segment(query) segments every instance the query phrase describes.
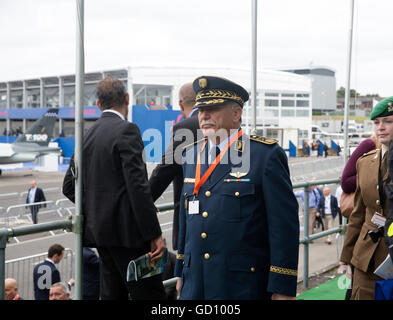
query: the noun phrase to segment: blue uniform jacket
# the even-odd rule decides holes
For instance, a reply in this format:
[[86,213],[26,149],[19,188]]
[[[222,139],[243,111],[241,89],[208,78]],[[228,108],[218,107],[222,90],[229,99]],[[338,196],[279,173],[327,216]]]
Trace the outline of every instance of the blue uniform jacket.
[[[255,136],[248,137],[243,135],[240,140],[234,142],[226,154],[238,155],[240,162],[235,163],[231,157],[226,163],[221,163],[216,167],[211,176],[201,188],[198,195],[199,205],[199,214],[190,214],[188,208],[190,201],[194,198],[193,194],[197,154],[201,147],[201,140],[184,151],[185,161],[183,167],[184,182],[180,204],[178,252],[174,276],[182,277],[181,299],[269,299],[272,292],[296,296],[299,237],[298,203],[293,193],[285,152],[271,139]],[[201,153],[201,159],[207,159],[207,146]],[[201,176],[206,170],[209,165],[201,165]],[[225,180],[238,178],[244,180],[239,182]]]

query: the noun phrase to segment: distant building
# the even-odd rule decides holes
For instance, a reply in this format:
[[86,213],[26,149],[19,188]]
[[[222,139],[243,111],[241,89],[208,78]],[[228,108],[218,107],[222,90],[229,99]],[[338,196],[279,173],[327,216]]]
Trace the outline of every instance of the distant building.
[[[278,138],[285,148],[289,138],[296,143],[303,139],[311,138],[312,107],[315,103],[314,93],[319,102],[321,93],[314,88],[324,88],[325,96],[324,104],[320,103],[323,109],[331,107],[329,90],[335,74],[329,69],[312,69],[309,73],[296,70],[289,72],[266,70],[258,71],[257,78],[256,124],[259,132],[271,137]],[[94,72],[86,72],[85,76],[84,99],[84,106],[94,107],[96,99],[95,87],[100,80],[107,76],[111,76],[124,82],[131,97],[130,106],[144,106],[149,110],[171,109],[179,111],[178,100],[178,93],[180,88],[184,83],[189,82],[202,75],[214,75],[224,77],[240,84],[250,91],[251,85],[251,70],[229,68],[159,67],[145,67],[141,66]],[[75,106],[75,75],[58,75],[0,82],[0,133],[6,128],[22,127],[24,131],[29,122],[28,113],[19,113],[11,119],[7,110],[16,109],[30,109],[54,107],[66,108]],[[74,131],[74,123],[73,118],[59,116],[59,121],[56,128],[58,133],[63,132],[68,136],[72,135]],[[253,116],[250,100],[244,107],[242,124],[246,129],[250,129]],[[89,119],[85,117],[85,129],[89,128],[100,113],[95,111],[96,107],[91,110]],[[285,132],[291,131],[290,138]],[[61,114],[67,114],[64,109]],[[334,100],[333,109],[336,105]]]
[[[373,108],[377,103],[383,99],[382,97],[363,97],[359,96],[361,97],[353,97],[349,99],[349,114],[350,116],[354,116],[369,117],[371,112]],[[345,98],[337,98],[337,111],[342,111],[343,113],[345,106]]]
[[282,70],[284,71],[306,76],[311,79],[312,105],[312,111],[317,114],[335,111],[337,103],[336,102],[336,84],[335,71],[331,68],[320,66],[308,66],[310,67],[288,69]]

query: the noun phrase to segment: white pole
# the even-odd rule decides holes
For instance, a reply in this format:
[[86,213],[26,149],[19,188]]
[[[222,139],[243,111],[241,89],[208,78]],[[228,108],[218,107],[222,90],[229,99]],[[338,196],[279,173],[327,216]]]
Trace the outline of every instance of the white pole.
[[132,69],[133,68],[129,67],[127,69],[127,89],[129,96],[129,104],[128,121],[131,122],[132,122],[132,116],[134,100],[133,83],[132,73]]
[[350,89],[351,67],[352,44],[353,25],[354,5],[354,0],[351,0],[350,7],[350,20],[349,35],[348,44],[347,67],[347,81],[345,93],[345,97],[344,120],[344,166],[347,162],[349,157],[348,134],[348,119],[349,111],[350,93]]
[[252,118],[253,116],[252,122],[252,126],[251,133],[256,134],[256,101],[257,79],[256,75],[257,71],[257,0],[252,0],[252,63],[251,70],[252,74],[251,85],[251,96]]
[[76,103],[75,108],[75,149],[74,158],[76,171],[75,192],[76,226],[80,226],[73,231],[76,233],[75,254],[75,300],[82,300],[82,229],[81,225],[83,221],[81,220],[82,214],[82,155],[83,133],[83,113],[84,69],[84,0],[77,0],[76,42],[76,66],[75,89],[76,94],[75,99]]

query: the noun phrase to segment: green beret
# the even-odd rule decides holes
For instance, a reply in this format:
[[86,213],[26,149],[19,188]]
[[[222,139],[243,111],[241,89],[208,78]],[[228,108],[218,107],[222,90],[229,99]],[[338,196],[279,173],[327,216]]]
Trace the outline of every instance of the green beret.
[[372,111],[370,115],[370,119],[373,120],[378,117],[384,117],[388,116],[393,115],[393,97],[389,97],[382,100],[378,103],[375,106]]

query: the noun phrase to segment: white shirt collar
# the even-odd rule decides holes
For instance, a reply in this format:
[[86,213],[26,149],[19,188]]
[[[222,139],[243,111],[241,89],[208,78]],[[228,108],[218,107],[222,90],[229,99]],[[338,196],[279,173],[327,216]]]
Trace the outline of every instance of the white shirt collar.
[[217,145],[213,144],[209,139],[209,151],[211,151],[213,147],[214,147],[218,146],[221,152],[224,149],[230,140],[234,136],[238,133],[238,130],[234,130],[232,134],[221,142],[219,143],[221,144]]
[[195,111],[197,110],[197,108],[193,108],[195,109],[192,109],[187,118],[190,118]]
[[111,112],[117,115],[123,120],[125,120],[124,116],[119,112],[115,110],[109,109],[107,109],[102,112],[102,113],[109,112]]
[[47,258],[46,258],[45,261],[47,261],[53,264],[54,266],[55,264],[51,259]]
[[232,138],[234,136],[238,133],[238,130],[234,130],[232,134],[221,142],[220,143],[219,145],[214,144],[209,140],[209,159],[208,158],[209,163],[212,163],[214,159],[210,159],[211,152],[213,148],[218,147],[221,153],[224,149],[228,143]]
[[386,151],[387,152],[388,151],[388,147],[386,145],[382,144],[382,149],[381,153],[382,157],[383,159],[383,157]]

